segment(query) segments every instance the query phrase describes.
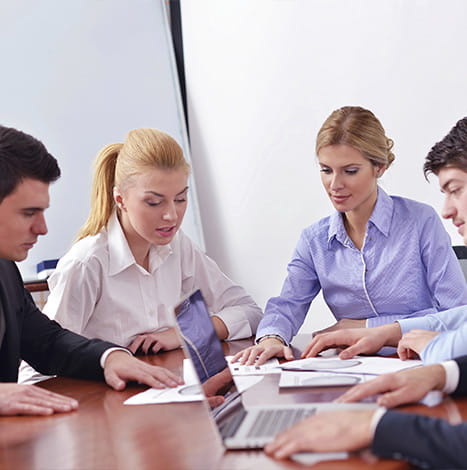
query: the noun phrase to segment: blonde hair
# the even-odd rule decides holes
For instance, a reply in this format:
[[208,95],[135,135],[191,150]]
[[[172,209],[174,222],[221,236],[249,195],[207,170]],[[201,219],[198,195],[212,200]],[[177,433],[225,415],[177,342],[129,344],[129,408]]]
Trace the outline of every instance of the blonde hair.
[[372,112],[361,107],[353,106],[346,106],[333,111],[326,120],[319,131],[317,137],[315,150],[317,155],[322,148],[331,145],[337,145],[341,144],[350,146],[362,152],[363,156],[376,166],[384,165],[389,168],[395,157],[391,150],[394,144],[392,140],[386,137],[384,128],[380,122]]
[[175,140],[167,134],[156,129],[136,129],[129,132],[124,143],[116,143],[105,146],[98,154],[94,163],[94,174],[91,191],[91,207],[88,218],[77,234],[77,240],[99,233],[106,225],[115,207],[113,192],[114,186],[122,190],[131,182],[132,177],[154,168],[164,170],[184,170],[189,173],[190,167],[183,155],[183,150]]

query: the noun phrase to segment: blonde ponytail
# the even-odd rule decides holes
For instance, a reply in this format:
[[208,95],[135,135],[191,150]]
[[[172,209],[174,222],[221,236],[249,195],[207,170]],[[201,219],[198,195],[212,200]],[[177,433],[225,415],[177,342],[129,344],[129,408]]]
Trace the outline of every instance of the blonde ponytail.
[[101,150],[97,156],[94,165],[94,174],[91,192],[91,209],[87,220],[78,233],[77,237],[77,241],[87,236],[99,233],[106,225],[115,206],[113,195],[113,189],[115,185],[115,172],[118,155],[123,146],[122,142],[108,145]]

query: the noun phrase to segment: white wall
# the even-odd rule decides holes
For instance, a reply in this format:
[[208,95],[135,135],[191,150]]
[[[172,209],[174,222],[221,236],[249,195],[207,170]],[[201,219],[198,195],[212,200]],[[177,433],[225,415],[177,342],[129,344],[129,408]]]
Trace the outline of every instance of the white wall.
[[[190,159],[185,125],[173,55],[164,0],[41,0],[1,1],[0,10],[0,124],[16,127],[39,138],[57,158],[62,170],[62,178],[51,187],[51,206],[46,214],[50,234],[41,238],[26,260],[19,265],[23,275],[29,278],[35,274],[35,266],[41,260],[60,257],[66,252],[88,213],[93,160],[98,151],[106,144],[123,141],[128,131],[140,127],[156,127],[172,135],[184,149],[186,156]],[[183,227],[197,243],[204,246],[193,180],[190,184],[190,201]]]
[[[440,209],[442,200],[435,178],[429,185],[422,175],[423,159],[433,144],[444,136],[458,119],[466,115],[467,77],[466,45],[467,41],[467,3],[462,0],[379,0],[203,0],[181,0],[192,156],[198,187],[207,251],[233,279],[245,286],[263,307],[268,297],[279,293],[289,259],[302,228],[331,212],[332,206],[322,190],[313,149],[317,130],[331,111],[344,105],[359,105],[369,108],[379,117],[395,144],[396,162],[383,178],[382,186],[391,193],[425,201]],[[321,312],[305,325],[306,330],[326,325],[331,318]],[[455,231],[447,224],[455,245],[463,243]],[[311,309],[320,312],[322,305]]]

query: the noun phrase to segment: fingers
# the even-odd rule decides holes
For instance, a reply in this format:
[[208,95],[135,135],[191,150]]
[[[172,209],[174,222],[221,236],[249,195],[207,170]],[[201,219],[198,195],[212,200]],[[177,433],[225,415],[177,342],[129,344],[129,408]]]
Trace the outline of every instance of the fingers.
[[210,396],[212,397],[207,397],[208,402],[210,407],[213,408],[219,406],[224,403],[225,399],[223,396]]
[[109,354],[104,365],[104,373],[107,384],[116,390],[124,390],[127,381],[136,381],[154,388],[163,388],[164,386],[173,387],[183,384],[183,380],[165,368],[147,364],[131,356],[127,353],[122,351],[114,351]]
[[269,455],[277,459],[285,459],[293,454],[302,450],[300,446],[300,441],[291,437],[288,433],[279,435],[273,442],[266,445],[264,451]]
[[[238,353],[233,357],[232,362],[238,362],[243,365],[251,365],[255,364],[257,360],[264,352],[264,348],[262,346],[257,345],[250,347],[243,350]],[[266,358],[262,361],[265,362]]]
[[394,374],[386,374],[377,378],[365,383],[359,384],[353,387],[336,399],[336,402],[346,403],[349,402],[356,402],[373,395],[385,392],[391,390]]
[[283,355],[286,360],[294,360],[295,358],[294,356],[291,348],[285,346],[283,349]]
[[0,415],[50,415],[54,413],[74,411],[78,406],[78,402],[72,398],[57,394],[32,385],[26,385],[10,384],[2,388],[2,394],[0,400]]
[[380,397],[379,397],[377,401],[378,405],[388,408],[392,408],[409,402],[413,400],[408,400],[407,390],[403,388],[386,393]]
[[141,345],[144,340],[145,339],[141,336],[139,336],[134,339],[134,340],[128,347],[128,348],[134,355],[137,352]]
[[364,340],[359,341],[353,345],[347,347],[347,348],[343,349],[339,356],[342,359],[348,359],[352,358],[357,355],[367,352],[367,348]]
[[302,353],[302,358],[316,357],[320,352],[327,349],[332,348],[337,346],[336,339],[341,336],[340,332],[334,332],[332,333],[327,333],[321,334],[314,336],[312,340]]

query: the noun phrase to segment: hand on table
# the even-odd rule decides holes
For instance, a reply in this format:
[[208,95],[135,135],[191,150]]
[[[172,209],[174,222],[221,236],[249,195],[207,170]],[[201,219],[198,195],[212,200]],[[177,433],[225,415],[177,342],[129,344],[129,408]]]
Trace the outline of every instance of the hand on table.
[[154,353],[154,354],[162,350],[172,350],[180,347],[181,343],[175,328],[170,328],[160,332],[147,333],[138,335],[128,347],[128,348],[134,355],[138,350],[145,354]]
[[286,458],[295,453],[308,451],[321,452],[353,451],[368,447],[371,443],[373,438],[370,425],[374,410],[346,410],[340,411],[320,412],[296,424],[292,427],[276,436],[273,442],[265,446],[265,452],[275,458]]
[[204,382],[203,386],[204,392],[208,400],[209,405],[213,408],[222,404],[225,400],[223,395],[217,395],[231,385],[233,381],[232,376],[228,367],[226,367],[220,372],[211,377]]
[[431,340],[435,337],[440,334],[440,332],[427,330],[414,329],[404,334],[399,342],[397,351],[400,359],[404,360],[418,358],[423,350]]
[[174,387],[183,384],[183,380],[165,368],[148,364],[132,356],[127,352],[121,350],[117,350],[110,353],[105,360],[104,369],[105,382],[111,387],[119,391],[124,389],[128,381],[135,381],[139,383],[147,385],[153,388],[160,389],[166,387]]
[[366,319],[354,319],[344,318],[339,320],[334,324],[324,329],[314,332],[314,335],[316,335],[344,329],[362,328],[366,328]]
[[240,364],[253,365],[253,364],[262,365],[269,359],[273,357],[283,357],[287,360],[291,360],[295,359],[290,347],[284,345],[280,340],[273,338],[266,338],[259,343],[243,350],[234,355],[231,362],[240,362]]
[[338,402],[355,402],[372,395],[378,394],[382,394],[377,400],[378,405],[390,408],[404,404],[416,402],[424,398],[427,393],[433,390],[440,390],[445,386],[446,376],[444,367],[438,364],[408,369],[396,373],[384,374],[370,381],[354,386],[336,400]]
[[327,333],[319,333],[315,335],[310,343],[305,349],[302,354],[301,358],[316,357],[321,351],[332,348],[346,348],[338,355],[342,359],[348,359],[359,354],[373,354],[380,350],[383,346],[396,346],[401,336],[400,325],[396,322],[390,324],[372,328],[363,328],[341,329]]
[[27,385],[12,383],[2,383],[0,386],[0,416],[23,415],[50,415],[56,413],[73,411],[78,408],[78,401],[69,397],[54,393],[34,385]]

